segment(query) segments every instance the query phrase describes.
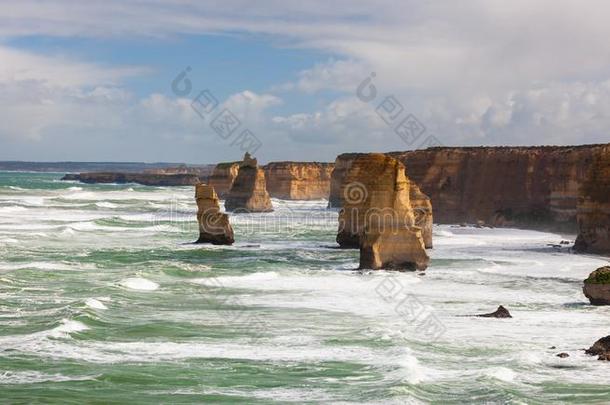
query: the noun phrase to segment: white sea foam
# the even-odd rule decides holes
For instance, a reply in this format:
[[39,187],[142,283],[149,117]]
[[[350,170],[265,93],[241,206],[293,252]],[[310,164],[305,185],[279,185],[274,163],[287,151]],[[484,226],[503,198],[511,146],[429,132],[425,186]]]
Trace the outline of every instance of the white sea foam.
[[86,305],[91,308],[96,309],[104,310],[107,309],[107,306],[103,304],[100,300],[93,298],[88,298],[85,302]]
[[124,287],[135,290],[150,291],[155,290],[159,288],[159,284],[147,279],[139,277],[135,277],[133,278],[129,278],[121,281],[120,284]]
[[113,209],[118,207],[117,205],[109,202],[98,202],[94,204],[98,207],[103,208]]
[[82,381],[95,379],[97,375],[87,376],[68,376],[60,374],[48,374],[35,371],[5,371],[0,373],[0,384],[30,384],[48,382]]
[[50,335],[54,336],[58,334],[67,334],[84,331],[89,329],[88,327],[79,321],[67,319],[63,319],[62,324],[50,331]]

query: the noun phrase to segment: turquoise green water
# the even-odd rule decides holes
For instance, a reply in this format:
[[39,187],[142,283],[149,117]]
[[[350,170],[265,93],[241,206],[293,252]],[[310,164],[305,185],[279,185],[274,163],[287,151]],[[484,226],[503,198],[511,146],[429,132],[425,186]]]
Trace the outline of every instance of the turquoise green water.
[[[581,291],[581,279],[607,260],[548,250],[545,243],[558,241],[558,235],[525,231],[436,227],[432,264],[426,274],[379,272],[365,275],[357,271],[358,252],[333,249],[337,214],[325,210],[325,201],[291,202],[274,200],[276,213],[232,216],[237,242],[232,248],[190,245],[197,236],[192,188],[160,188],[131,185],[84,185],[57,181],[61,174],[0,173],[0,402],[115,403],[610,403],[610,365],[585,356],[580,350],[608,333],[609,309],[588,306]],[[427,332],[411,314],[405,303],[421,303],[442,327],[441,334]],[[500,303],[508,307],[515,317],[509,321],[458,316],[494,310]],[[570,353],[568,360],[554,357],[560,350]]]

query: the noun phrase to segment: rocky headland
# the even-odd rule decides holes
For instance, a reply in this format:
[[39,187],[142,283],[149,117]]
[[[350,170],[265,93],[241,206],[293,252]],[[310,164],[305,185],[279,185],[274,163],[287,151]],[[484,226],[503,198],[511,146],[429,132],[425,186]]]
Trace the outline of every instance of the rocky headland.
[[198,184],[200,181],[199,175],[187,173],[181,174],[142,173],[105,172],[90,172],[92,173],[67,174],[60,180],[73,181],[79,181],[86,184],[109,183],[119,184],[134,183],[149,186],[190,186]]
[[355,243],[360,249],[360,269],[426,269],[429,259],[426,253],[421,228],[415,226],[415,216],[410,203],[410,182],[405,173],[404,165],[395,159],[382,154],[363,154],[353,161],[345,175],[345,188],[346,196],[339,217],[339,226],[337,241],[342,247],[352,247]]
[[[409,178],[416,183],[424,194],[429,197],[434,208],[434,221],[443,224],[461,224],[465,223],[579,233],[575,250],[594,253],[610,253],[610,144],[597,145],[513,147],[437,147],[420,150],[386,153],[404,163]],[[355,158],[363,154],[348,153],[337,156],[332,174],[329,207],[341,207],[344,199],[345,174]]]
[[247,152],[242,162],[239,167],[238,173],[226,198],[225,207],[226,211],[255,212],[272,212],[273,208],[269,194],[266,189],[265,175],[264,170],[258,167],[257,160],[251,157]]

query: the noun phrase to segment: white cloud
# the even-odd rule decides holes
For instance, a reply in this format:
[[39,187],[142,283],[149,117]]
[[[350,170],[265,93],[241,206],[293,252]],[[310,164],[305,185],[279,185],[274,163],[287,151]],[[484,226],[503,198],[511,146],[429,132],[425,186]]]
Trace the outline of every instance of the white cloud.
[[[220,2],[138,0],[129,2],[115,0],[80,2],[61,0],[42,2],[26,0],[0,4],[0,38],[27,35],[73,36],[99,38],[136,36],[168,37],[186,34],[260,34],[281,46],[314,49],[333,57],[297,74],[293,82],[276,85],[273,92],[292,91],[313,94],[326,90],[345,92],[342,97],[312,111],[300,111],[283,116],[269,112],[283,101],[271,94],[256,94],[243,89],[225,102],[265,138],[276,136],[274,154],[306,153],[308,145],[324,145],[332,150],[323,154],[327,160],[332,153],[363,148],[378,150],[408,148],[374,113],[375,104],[388,95],[395,95],[408,112],[415,114],[444,144],[582,143],[607,141],[610,110],[610,62],[609,23],[610,3],[602,0],[579,1],[575,0],[486,0],[421,2],[414,0],[355,2],[350,0],[295,2],[272,0],[257,2],[255,7],[244,0]],[[0,132],[38,138],[57,125],[77,125],[77,116],[104,127],[145,129],[169,139],[183,131],[188,138],[198,134],[188,100],[171,100],[157,94],[137,101],[120,86],[126,76],[143,73],[139,67],[111,67],[63,58],[35,55],[0,46],[0,71],[0,85],[3,89],[1,119],[7,119]],[[380,97],[368,105],[353,97],[357,84],[373,70]]]

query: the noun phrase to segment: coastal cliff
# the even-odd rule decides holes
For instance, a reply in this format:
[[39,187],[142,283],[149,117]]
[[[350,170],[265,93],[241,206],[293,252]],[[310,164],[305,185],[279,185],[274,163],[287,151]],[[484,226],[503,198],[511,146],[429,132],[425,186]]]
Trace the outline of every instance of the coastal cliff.
[[345,175],[346,191],[343,208],[340,213],[337,241],[342,247],[351,247],[355,242],[360,248],[360,269],[426,269],[429,259],[425,250],[421,229],[415,225],[415,217],[410,201],[410,182],[405,173],[404,165],[395,159],[382,154],[371,153],[359,156],[351,164]]
[[431,199],[435,210],[435,221],[441,223],[475,223],[480,221],[493,226],[511,226],[535,229],[551,229],[572,232],[576,230],[577,205],[581,187],[587,176],[591,163],[604,145],[585,145],[581,146],[503,147],[465,147],[461,148],[439,147],[413,151],[388,153],[404,163],[410,176]]
[[233,183],[237,177],[239,172],[240,162],[224,162],[216,165],[212,172],[208,178],[208,184],[213,187],[220,198],[225,198],[231,189]]
[[67,174],[60,180],[73,181],[79,181],[86,184],[109,183],[121,184],[130,183],[134,183],[149,186],[186,186],[195,185],[201,181],[197,174],[171,174],[149,173],[134,173],[112,172],[93,172],[91,173]]
[[581,195],[577,205],[577,217],[579,232],[574,248],[580,252],[610,254],[610,145],[597,150],[592,163],[589,168],[586,178],[581,188]]
[[[448,224],[481,222],[494,226],[510,226],[544,230],[577,231],[577,209],[581,187],[589,176],[589,167],[602,150],[607,150],[608,145],[584,145],[578,146],[502,147],[436,147],[423,150],[386,153],[405,164],[409,178],[416,183],[431,200],[434,210],[434,222]],[[346,170],[358,154],[343,154],[338,156],[332,177],[329,206],[341,207],[343,195],[342,185]],[[585,201],[580,211],[587,210]]]
[[272,162],[263,167],[265,174],[267,190],[272,197],[281,199],[294,200],[308,200],[328,198],[330,191],[330,182],[334,164],[330,163],[308,162]]

